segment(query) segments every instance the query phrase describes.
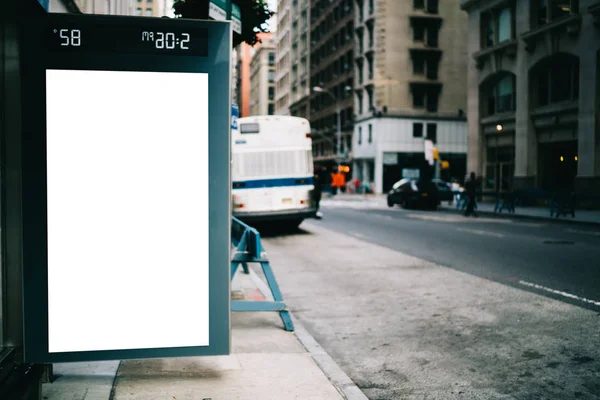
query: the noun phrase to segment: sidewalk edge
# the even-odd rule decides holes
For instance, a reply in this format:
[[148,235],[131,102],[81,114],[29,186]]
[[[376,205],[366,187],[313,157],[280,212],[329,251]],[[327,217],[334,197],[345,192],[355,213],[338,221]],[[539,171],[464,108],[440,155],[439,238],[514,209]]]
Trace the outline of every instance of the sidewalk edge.
[[314,338],[297,319],[292,316],[295,328],[294,333],[300,342],[311,355],[319,367],[342,396],[345,400],[369,400],[364,394],[323,348],[318,343]]
[[[592,227],[600,227],[600,222],[568,219],[568,217],[555,218],[553,217],[545,217],[529,215],[525,215],[516,213],[515,214],[506,212],[504,213],[496,213],[492,211],[479,211],[478,209],[477,213],[481,215],[492,216],[500,218],[507,218],[520,219],[540,221],[551,222],[574,225],[584,225]],[[446,213],[463,214],[464,212],[460,210],[451,209],[445,208],[438,208],[438,211]]]

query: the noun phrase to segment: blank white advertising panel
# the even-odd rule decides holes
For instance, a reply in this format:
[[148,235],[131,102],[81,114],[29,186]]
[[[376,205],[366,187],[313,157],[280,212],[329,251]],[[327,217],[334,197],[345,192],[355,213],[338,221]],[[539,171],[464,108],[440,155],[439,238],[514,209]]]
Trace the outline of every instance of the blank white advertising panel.
[[47,194],[48,236],[48,341],[50,353],[105,350],[207,346],[209,337],[208,146],[208,74],[188,73],[61,70],[47,70]]

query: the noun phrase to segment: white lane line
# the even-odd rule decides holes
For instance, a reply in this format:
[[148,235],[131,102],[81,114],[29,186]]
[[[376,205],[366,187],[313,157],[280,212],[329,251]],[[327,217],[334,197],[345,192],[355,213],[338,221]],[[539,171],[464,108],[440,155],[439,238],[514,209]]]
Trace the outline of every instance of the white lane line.
[[362,239],[366,238],[365,236],[359,233],[350,231],[347,233],[358,238]]
[[480,230],[469,229],[465,228],[457,228],[457,231],[466,232],[479,235],[486,236],[490,236],[499,238],[503,238],[506,236],[503,234],[493,232],[489,232]]
[[573,299],[586,303],[592,304],[600,307],[600,302],[588,299],[564,292],[549,288],[539,285],[525,281],[519,280],[519,284],[548,292],[559,295],[565,297]]
[[590,231],[577,230],[573,229],[568,229],[567,231],[571,233],[582,234],[596,236],[600,236],[600,232]]

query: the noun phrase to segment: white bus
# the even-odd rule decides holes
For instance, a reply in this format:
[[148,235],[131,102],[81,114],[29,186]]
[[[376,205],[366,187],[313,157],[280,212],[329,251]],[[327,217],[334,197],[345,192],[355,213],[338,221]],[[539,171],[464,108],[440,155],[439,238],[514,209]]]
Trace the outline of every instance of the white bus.
[[316,210],[313,198],[313,166],[311,132],[309,121],[303,118],[287,116],[254,116],[237,119],[238,130],[232,130],[232,179],[233,183],[232,194],[234,216],[246,222],[267,221],[276,221],[289,227],[297,227],[306,218],[315,217]]

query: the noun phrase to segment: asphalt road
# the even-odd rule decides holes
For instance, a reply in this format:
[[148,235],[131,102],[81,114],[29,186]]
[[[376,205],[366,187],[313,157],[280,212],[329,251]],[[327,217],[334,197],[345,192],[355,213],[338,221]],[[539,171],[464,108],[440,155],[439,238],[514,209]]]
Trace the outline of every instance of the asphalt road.
[[[582,307],[582,300],[565,297],[568,293],[540,296],[522,282],[562,289],[570,288],[591,298],[597,291],[593,282],[597,241],[594,231],[571,226],[476,219],[464,220],[454,214],[387,210],[332,209],[325,205],[323,221],[305,221],[297,233],[265,236],[263,242],[286,303],[292,313],[370,400],[474,399],[479,400],[600,400],[600,312]],[[573,244],[553,245],[543,241],[573,241]],[[580,252],[590,252],[572,260]]]
[[588,308],[600,311],[600,227],[595,227],[539,221],[487,217],[469,218],[450,212],[431,212],[399,209],[359,209],[328,205],[321,207],[325,217],[317,223],[325,227],[438,264],[491,280],[519,287]]

